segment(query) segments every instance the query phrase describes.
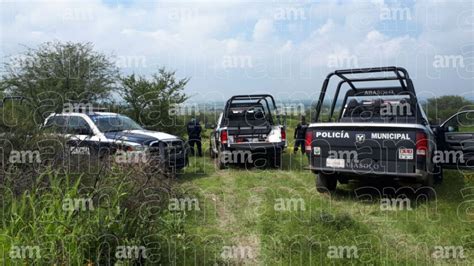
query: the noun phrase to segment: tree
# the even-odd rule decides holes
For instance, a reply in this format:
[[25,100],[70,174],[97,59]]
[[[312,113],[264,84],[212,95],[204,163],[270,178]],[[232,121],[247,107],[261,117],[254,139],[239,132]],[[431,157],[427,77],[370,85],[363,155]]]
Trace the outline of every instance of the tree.
[[134,74],[127,76],[121,78],[122,84],[120,89],[122,97],[130,109],[130,115],[133,119],[146,126],[153,129],[170,131],[175,133],[178,132],[178,115],[173,111],[177,105],[184,103],[188,98],[183,91],[189,80],[188,78],[176,79],[175,72],[162,68],[157,71],[159,72],[152,75],[151,79],[147,79],[142,76],[137,76]]
[[0,81],[0,89],[11,95],[26,97],[36,112],[36,118],[42,119],[45,113],[62,110],[64,103],[71,102],[86,102],[91,103],[104,98],[109,94],[118,77],[118,70],[112,61],[105,55],[94,51],[92,43],[52,42],[45,42],[35,49],[29,48],[22,54],[15,57],[4,65],[4,74]]
[[469,100],[464,97],[455,95],[449,95],[447,96],[443,96],[435,98],[430,98],[422,105],[429,119],[433,123],[441,123],[452,115],[458,112],[467,108],[474,108],[473,102]]

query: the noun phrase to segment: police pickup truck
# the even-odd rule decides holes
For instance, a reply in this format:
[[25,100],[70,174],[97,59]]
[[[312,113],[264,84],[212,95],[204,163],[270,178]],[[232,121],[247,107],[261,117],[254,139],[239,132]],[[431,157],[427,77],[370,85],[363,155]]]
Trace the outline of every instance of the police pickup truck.
[[42,128],[46,131],[58,136],[65,137],[69,154],[77,154],[101,157],[108,155],[118,155],[122,156],[119,162],[124,163],[161,162],[161,165],[172,171],[184,168],[188,162],[185,142],[176,136],[161,132],[152,131],[144,129],[134,121],[126,116],[114,113],[106,112],[89,111],[87,112],[75,112],[53,113],[46,118]]
[[281,156],[286,144],[286,135],[285,128],[281,123],[276,104],[274,99],[271,95],[265,94],[259,95],[239,95],[231,97],[226,103],[223,113],[220,114],[216,126],[213,126],[213,130],[210,137],[210,152],[212,158],[217,158],[217,163],[220,169],[225,168],[228,164],[235,163],[252,163],[256,166],[273,166],[277,168],[281,166]]
[[[460,168],[472,167],[474,148],[474,137],[472,123],[472,111],[459,112],[439,126],[430,126],[428,120],[417,99],[412,81],[405,69],[398,67],[382,67],[378,68],[338,70],[329,74],[324,81],[316,109],[315,123],[309,125],[305,140],[305,151],[310,155],[310,169],[317,175],[316,187],[319,192],[334,191],[338,182],[345,183],[352,179],[380,178],[420,184],[424,187],[431,187],[436,179],[440,179],[442,172],[441,167],[448,166]],[[324,101],[326,93],[332,78],[338,78],[338,83],[333,88],[336,94],[327,105]],[[324,117],[328,122],[318,122]],[[323,105],[326,113],[322,114]],[[345,96],[339,100],[341,94]],[[339,111],[334,110],[338,107]]]

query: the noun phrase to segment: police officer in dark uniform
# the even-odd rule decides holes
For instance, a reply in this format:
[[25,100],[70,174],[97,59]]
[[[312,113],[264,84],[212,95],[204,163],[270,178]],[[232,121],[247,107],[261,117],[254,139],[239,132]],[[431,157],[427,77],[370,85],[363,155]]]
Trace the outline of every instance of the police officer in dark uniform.
[[198,120],[194,118],[193,118],[187,123],[188,142],[192,154],[195,155],[194,145],[198,146],[197,147],[198,155],[202,156],[201,134],[202,128]]
[[301,121],[297,126],[295,129],[294,134],[295,143],[294,144],[294,154],[296,154],[298,150],[298,148],[301,148],[301,153],[304,154],[305,152],[305,136],[308,125],[305,120],[305,116],[301,116]]

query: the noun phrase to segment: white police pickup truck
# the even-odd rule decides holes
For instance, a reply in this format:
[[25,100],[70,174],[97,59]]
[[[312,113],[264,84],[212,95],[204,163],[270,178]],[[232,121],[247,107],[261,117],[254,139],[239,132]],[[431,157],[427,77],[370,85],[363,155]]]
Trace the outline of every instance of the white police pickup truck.
[[257,94],[253,95],[237,95],[230,98],[225,105],[224,112],[219,115],[217,125],[213,126],[213,130],[210,137],[210,152],[212,158],[217,158],[217,162],[220,169],[225,168],[228,164],[233,163],[252,162],[256,167],[261,164],[280,168],[282,153],[286,146],[286,137],[285,126],[281,123],[276,104],[273,96],[266,94]]
[[[161,132],[146,130],[127,116],[108,112],[89,112],[75,112],[53,113],[46,118],[42,128],[56,135],[66,138],[67,147],[71,154],[94,155],[100,157],[119,153],[125,155],[130,154],[134,154],[133,159],[137,158],[137,153],[142,154],[141,159],[146,158],[159,158],[169,170],[176,170],[184,168],[188,162],[185,142],[176,136]],[[125,162],[135,163],[136,160],[128,160],[125,156],[121,162]]]

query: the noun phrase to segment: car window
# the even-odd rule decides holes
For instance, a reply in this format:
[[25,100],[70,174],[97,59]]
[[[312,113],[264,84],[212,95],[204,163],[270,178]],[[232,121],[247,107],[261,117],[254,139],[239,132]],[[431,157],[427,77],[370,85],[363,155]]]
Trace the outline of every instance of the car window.
[[119,115],[106,115],[102,116],[95,116],[91,117],[91,118],[100,131],[105,133],[108,132],[116,132],[128,130],[142,130],[143,128],[131,119],[125,116]]
[[44,127],[45,130],[48,130],[57,133],[64,133],[66,129],[67,120],[66,119],[64,116],[51,116],[47,121]]
[[87,122],[84,118],[77,116],[70,116],[68,120],[66,132],[70,134],[86,134],[87,132],[88,130],[90,133],[91,129]]
[[348,97],[346,106],[343,110],[342,118],[350,117],[354,118],[361,117],[407,117],[414,116],[412,109],[410,106],[409,99],[404,95],[394,95],[390,96],[387,96],[383,98],[371,96],[361,97],[360,96]]
[[448,132],[465,132],[474,133],[474,111],[470,112],[466,112],[460,113],[453,117],[444,124],[445,131]]

